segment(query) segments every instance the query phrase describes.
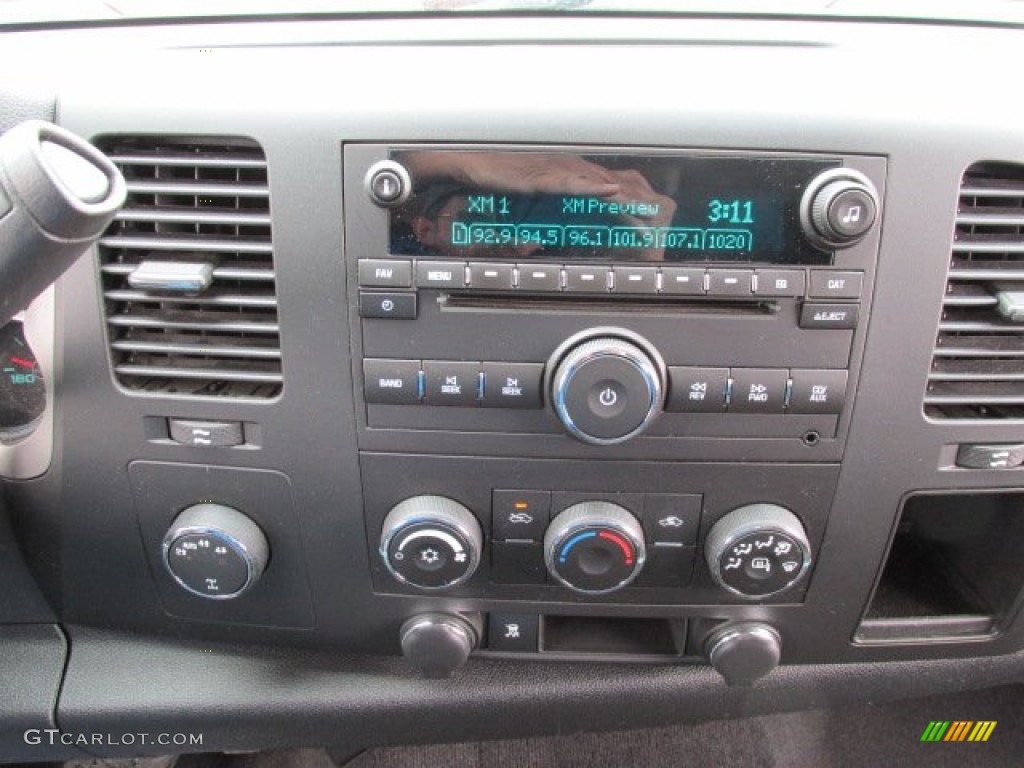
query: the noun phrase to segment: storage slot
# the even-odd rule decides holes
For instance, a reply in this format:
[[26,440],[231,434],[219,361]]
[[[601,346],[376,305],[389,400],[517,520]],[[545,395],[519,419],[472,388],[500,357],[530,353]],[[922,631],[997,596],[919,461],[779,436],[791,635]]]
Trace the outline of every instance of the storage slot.
[[954,639],[991,636],[1012,617],[1024,584],[1024,493],[960,493],[932,494],[920,493],[907,498],[880,580],[854,640],[863,643],[948,641]]

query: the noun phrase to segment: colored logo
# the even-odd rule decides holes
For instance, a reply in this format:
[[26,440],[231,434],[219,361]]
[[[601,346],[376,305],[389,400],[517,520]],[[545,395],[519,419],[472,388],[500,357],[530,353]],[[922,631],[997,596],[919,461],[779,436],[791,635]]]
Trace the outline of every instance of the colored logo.
[[997,725],[997,721],[933,721],[928,724],[921,737],[920,742],[936,742],[940,741],[951,742],[983,742],[988,740]]

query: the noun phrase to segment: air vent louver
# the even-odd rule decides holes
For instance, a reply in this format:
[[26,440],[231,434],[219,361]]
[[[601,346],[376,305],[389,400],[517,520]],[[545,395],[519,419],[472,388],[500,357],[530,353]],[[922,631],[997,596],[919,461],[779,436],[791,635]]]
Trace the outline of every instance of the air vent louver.
[[[99,143],[123,172],[128,186],[127,204],[98,244],[112,362],[118,382],[131,390],[161,394],[269,398],[280,393],[282,376],[266,158],[258,145],[250,140],[232,138],[115,137]],[[161,290],[132,286],[132,273],[143,263],[176,270],[182,268],[205,271],[209,286],[189,293],[179,286]]]
[[1024,419],[1024,273],[1024,166],[983,162],[968,169],[962,181],[948,283],[925,403],[927,414],[935,418],[956,419]]

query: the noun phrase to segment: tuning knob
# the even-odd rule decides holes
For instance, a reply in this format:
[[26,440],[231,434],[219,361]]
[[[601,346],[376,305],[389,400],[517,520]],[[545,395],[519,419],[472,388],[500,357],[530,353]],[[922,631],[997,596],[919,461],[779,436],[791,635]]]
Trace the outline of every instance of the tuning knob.
[[204,503],[189,507],[178,515],[163,540],[163,557],[166,568],[177,583],[191,593],[209,599],[229,599],[238,597],[251,588],[263,573],[269,560],[270,550],[266,537],[257,525],[238,510],[220,504]]
[[589,501],[574,505],[564,510],[553,519],[545,534],[544,545],[547,568],[554,578],[575,591],[590,594],[608,593],[625,586],[634,580],[642,568],[645,560],[645,548],[642,528],[636,518],[623,507],[605,501]]
[[403,624],[400,631],[401,648],[405,658],[427,678],[438,679],[449,677],[452,673],[463,666],[478,643],[480,632],[478,627],[462,616],[443,613],[429,613],[412,617]]
[[779,663],[781,656],[781,639],[774,627],[758,622],[742,622],[723,626],[709,636],[704,647],[706,658],[730,686],[749,686],[772,671]]
[[712,576],[719,585],[736,594],[749,598],[760,598],[784,592],[801,580],[811,565],[811,548],[802,524],[792,512],[778,505],[760,503],[744,506],[731,511],[715,523],[705,540],[705,558]]
[[846,248],[862,240],[870,231],[876,222],[880,206],[878,194],[870,180],[859,172],[844,168],[827,171],[813,180],[804,193],[801,205],[801,219],[806,236],[817,245],[828,248]]
[[588,444],[606,445],[619,443],[641,434],[663,409],[666,372],[665,364],[655,349],[641,337],[623,329],[601,328],[586,332],[570,339],[557,350],[549,362],[551,399],[557,415],[569,433]]
[[418,496],[404,500],[393,508],[384,520],[380,548],[380,553],[388,570],[398,581],[426,590],[439,590],[456,586],[470,579],[479,563],[483,539],[479,522],[466,507],[450,499],[438,496]]

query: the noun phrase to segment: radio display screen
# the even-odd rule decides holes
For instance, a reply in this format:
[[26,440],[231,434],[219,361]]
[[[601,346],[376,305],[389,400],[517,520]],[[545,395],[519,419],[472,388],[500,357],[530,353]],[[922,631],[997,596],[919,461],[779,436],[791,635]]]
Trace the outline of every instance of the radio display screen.
[[412,194],[390,214],[390,248],[395,255],[456,257],[465,259],[708,262],[831,265],[833,253],[815,248],[802,235],[799,213],[802,191],[815,176],[839,162],[798,157],[652,153],[644,154],[556,151],[510,151],[411,149],[391,151],[391,159],[404,165],[412,180]]

